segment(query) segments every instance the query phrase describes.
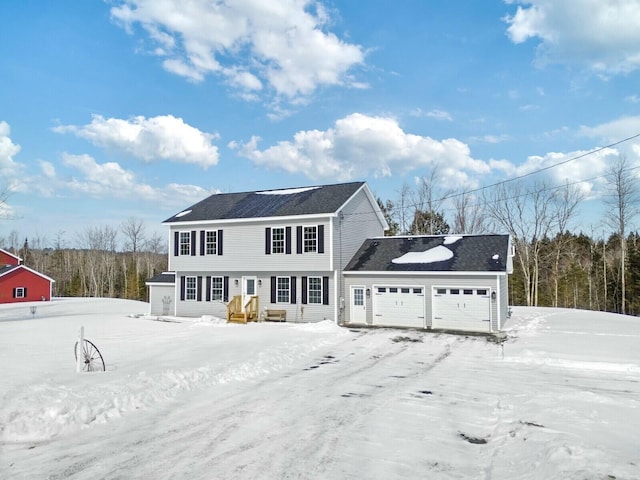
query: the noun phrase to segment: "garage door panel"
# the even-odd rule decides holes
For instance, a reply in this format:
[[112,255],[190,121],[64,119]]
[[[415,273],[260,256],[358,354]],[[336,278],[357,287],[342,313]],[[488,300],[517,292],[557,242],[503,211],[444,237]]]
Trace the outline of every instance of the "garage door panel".
[[424,289],[421,287],[376,287],[375,290],[373,310],[374,310],[373,321],[374,325],[383,326],[396,326],[425,328],[425,302]]
[[487,332],[491,330],[491,301],[488,288],[448,288],[434,288],[433,295],[433,314],[432,327],[437,328]]

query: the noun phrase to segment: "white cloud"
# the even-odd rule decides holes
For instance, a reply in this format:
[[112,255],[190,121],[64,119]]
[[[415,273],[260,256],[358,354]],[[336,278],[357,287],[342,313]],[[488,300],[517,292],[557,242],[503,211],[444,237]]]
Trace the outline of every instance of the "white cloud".
[[308,0],[219,0],[215,2],[204,0],[193,0],[186,2],[175,0],[121,0],[111,10],[112,17],[132,33],[136,24],[140,24],[153,42],[160,46],[154,50],[165,55],[164,69],[199,83],[209,74],[216,74],[226,79],[229,84],[246,92],[254,92],[262,89],[265,82],[279,96],[290,98],[308,95],[322,85],[347,85],[358,87],[363,85],[353,80],[347,73],[353,67],[364,62],[364,54],[361,46],[345,42],[327,30],[330,19],[321,3]]
[[487,134],[489,135],[471,137],[471,140],[481,142],[492,144],[496,144],[504,142],[509,140],[512,138],[506,134],[501,134],[497,135]]
[[625,100],[631,103],[640,103],[640,96],[635,94],[625,97]]
[[62,157],[62,164],[70,170],[69,174],[57,175],[54,168],[46,162],[41,162],[41,167],[48,181],[52,191],[62,192],[68,190],[95,198],[110,198],[127,199],[150,202],[158,209],[162,206],[171,207],[197,201],[213,193],[201,187],[188,185],[170,184],[160,189],[139,181],[134,172],[125,169],[116,162],[99,163],[89,155],[75,155],[64,153]]
[[[640,134],[640,116],[630,116],[624,117],[592,127],[584,126],[580,127],[579,133],[584,136],[599,139],[608,143],[618,142],[627,138]],[[636,138],[633,143],[640,143],[640,138]]]
[[147,118],[139,116],[126,120],[114,118],[105,118],[99,115],[94,115],[90,124],[82,126],[71,125],[55,127],[54,132],[65,133],[69,132],[88,140],[96,146],[121,151],[149,162],[157,160],[166,160],[199,165],[205,169],[218,163],[219,157],[217,146],[211,143],[218,136],[203,132],[185,123],[181,118],[177,118],[170,115]]
[[[0,121],[0,173],[2,173],[2,177],[6,178],[17,174],[20,169],[20,165],[12,158],[19,153],[22,148],[18,145],[14,144],[10,137],[11,130],[9,124],[4,121]],[[0,185],[1,188],[7,185]]]
[[437,109],[433,109],[426,112],[419,108],[416,108],[410,112],[410,116],[421,117],[427,117],[432,118],[437,120],[448,121],[453,121],[452,115],[448,112],[443,110]]
[[490,171],[486,163],[471,157],[469,147],[464,143],[454,138],[439,140],[404,132],[395,119],[388,117],[376,117],[355,113],[336,121],[334,127],[324,131],[318,130],[298,131],[291,141],[282,141],[264,150],[258,149],[259,137],[254,137],[247,143],[230,142],[229,147],[237,149],[239,154],[251,160],[254,164],[274,169],[281,169],[291,173],[299,173],[313,179],[347,180],[372,174],[376,176],[389,176],[422,168],[438,167],[443,179],[454,181],[470,182],[467,172],[481,175]]
[[636,0],[575,0],[569,1],[547,0],[516,0],[506,2],[519,4],[514,15],[505,16],[505,21],[509,24],[507,35],[515,43],[521,43],[531,38],[539,38],[541,42],[537,50],[537,61],[542,65],[546,63],[564,63],[572,65],[583,65],[594,72],[605,75],[629,72],[640,68],[640,3]]

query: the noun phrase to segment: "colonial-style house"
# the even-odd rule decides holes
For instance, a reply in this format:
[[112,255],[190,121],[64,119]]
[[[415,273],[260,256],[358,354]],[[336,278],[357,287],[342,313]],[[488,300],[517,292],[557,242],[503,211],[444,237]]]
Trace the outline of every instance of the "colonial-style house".
[[50,301],[52,296],[52,287],[54,280],[22,264],[22,259],[5,250],[0,249],[0,303],[9,303],[39,301]]
[[149,280],[151,315],[195,316],[210,315],[242,322],[261,319],[294,322],[313,322],[325,319],[352,325],[392,326],[491,332],[500,330],[508,315],[507,277],[512,267],[509,235],[422,236],[418,237],[383,237],[388,225],[366,182],[340,184],[238,193],[215,194],[165,220],[170,230],[169,270]]
[[340,184],[238,193],[215,194],[165,220],[170,230],[169,271],[149,280],[151,314],[185,316],[213,315],[231,319],[249,320],[267,316],[293,322],[312,322],[327,319],[340,320],[343,310],[342,271],[366,238],[383,235],[388,226],[369,187],[363,181]]

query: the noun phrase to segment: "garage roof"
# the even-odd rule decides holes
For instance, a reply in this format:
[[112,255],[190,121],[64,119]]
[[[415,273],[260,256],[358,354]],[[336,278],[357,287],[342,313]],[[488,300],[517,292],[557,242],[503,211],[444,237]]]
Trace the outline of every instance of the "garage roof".
[[403,272],[412,271],[429,272],[507,272],[510,267],[509,235],[464,235],[381,237],[366,240],[346,267],[345,272],[381,271],[386,272],[398,271]]

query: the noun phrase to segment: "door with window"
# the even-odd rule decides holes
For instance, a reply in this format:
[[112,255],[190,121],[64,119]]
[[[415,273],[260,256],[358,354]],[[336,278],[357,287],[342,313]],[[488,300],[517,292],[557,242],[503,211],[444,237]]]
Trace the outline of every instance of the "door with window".
[[360,286],[351,286],[351,296],[350,319],[350,323],[365,324],[366,322],[366,311],[365,292],[365,288]]
[[253,276],[244,276],[242,279],[242,293],[243,307],[249,301],[249,297],[257,295],[256,286],[257,288],[257,277]]

